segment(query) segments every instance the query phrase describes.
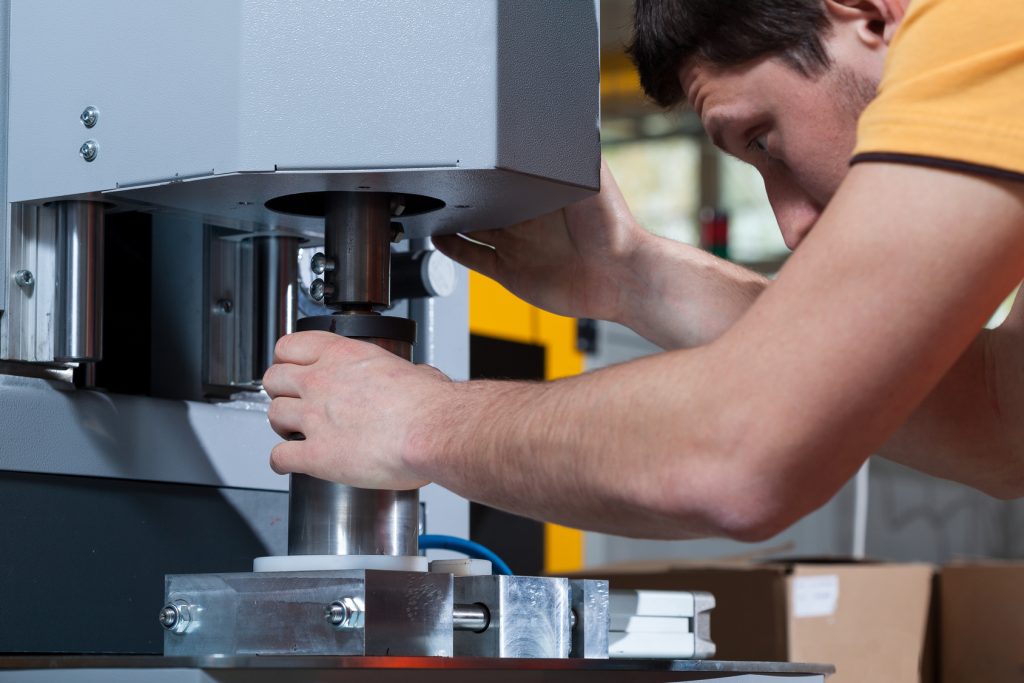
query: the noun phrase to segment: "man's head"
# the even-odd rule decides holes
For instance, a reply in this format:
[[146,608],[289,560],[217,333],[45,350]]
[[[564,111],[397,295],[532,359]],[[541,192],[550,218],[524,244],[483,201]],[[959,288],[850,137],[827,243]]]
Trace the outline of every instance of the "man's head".
[[662,106],[671,107],[686,101],[695,109],[715,143],[729,153],[754,165],[760,172],[787,244],[794,249],[817,219],[845,176],[855,140],[857,118],[874,96],[882,71],[887,45],[901,19],[906,0],[636,0],[635,36],[630,48],[646,93]]

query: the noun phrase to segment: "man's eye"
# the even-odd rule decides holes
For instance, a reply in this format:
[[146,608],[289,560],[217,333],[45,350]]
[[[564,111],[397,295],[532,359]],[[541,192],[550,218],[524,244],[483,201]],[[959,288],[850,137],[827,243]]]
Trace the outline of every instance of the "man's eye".
[[762,135],[753,139],[748,143],[747,148],[750,151],[756,151],[764,154],[768,154],[767,135]]

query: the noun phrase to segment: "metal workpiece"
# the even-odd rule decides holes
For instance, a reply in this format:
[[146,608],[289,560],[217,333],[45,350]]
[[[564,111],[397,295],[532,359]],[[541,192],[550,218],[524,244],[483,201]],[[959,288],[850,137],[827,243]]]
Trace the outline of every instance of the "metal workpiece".
[[480,604],[487,608],[489,615],[488,625],[482,632],[458,631],[454,634],[455,655],[461,657],[534,658],[565,659],[569,656],[571,644],[569,579],[514,576],[468,576],[454,578],[455,604]]
[[322,273],[325,286],[324,302],[331,308],[340,309],[355,307],[387,308],[391,304],[390,287],[390,271],[392,234],[391,221],[391,200],[388,194],[364,192],[334,192],[325,196],[324,255],[333,266]]
[[391,491],[360,489],[299,474],[292,474],[289,500],[288,555],[375,555],[414,556],[418,554],[418,535],[419,501],[418,491]]
[[65,201],[56,204],[56,291],[54,318],[54,360],[64,362],[94,362],[102,359],[103,253],[104,230],[104,207],[102,203],[86,201]]
[[714,595],[708,592],[696,591],[694,595],[694,614],[693,625],[695,658],[702,659],[713,657],[716,653],[716,644],[712,641],[711,628],[711,613],[717,604]]
[[[418,556],[419,514],[419,491],[393,491],[360,489],[299,474],[292,474],[289,501],[289,555],[369,555]],[[407,360],[412,358],[412,343],[415,337],[415,323],[407,319],[370,314],[341,314],[300,319],[298,326],[299,331],[323,330],[373,343]]]
[[[275,345],[280,338],[295,331],[295,325],[297,317],[299,277],[298,270],[298,257],[299,239],[291,236],[260,236],[252,239],[253,263],[253,287],[252,378],[258,381],[273,363]],[[222,312],[231,312],[225,309],[222,303]]]
[[595,659],[608,659],[609,607],[609,581],[586,579],[571,579],[569,583],[570,587],[570,604],[574,618],[572,622],[572,643],[570,653],[570,658]]
[[374,655],[450,657],[453,651],[453,597],[451,576],[416,572],[352,570],[332,572],[288,572],[182,575],[167,575],[165,585],[168,605],[188,603],[193,624],[181,633],[165,626],[164,655],[172,656],[243,655]]

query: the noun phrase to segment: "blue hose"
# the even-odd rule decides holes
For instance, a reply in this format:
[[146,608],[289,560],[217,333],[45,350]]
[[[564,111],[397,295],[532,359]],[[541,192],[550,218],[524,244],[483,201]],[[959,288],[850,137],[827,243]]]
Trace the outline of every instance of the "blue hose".
[[470,558],[487,560],[492,563],[492,570],[493,574],[512,576],[513,573],[507,564],[495,553],[479,543],[453,536],[427,534],[419,536],[419,546],[421,550],[435,549],[453,551],[469,556]]

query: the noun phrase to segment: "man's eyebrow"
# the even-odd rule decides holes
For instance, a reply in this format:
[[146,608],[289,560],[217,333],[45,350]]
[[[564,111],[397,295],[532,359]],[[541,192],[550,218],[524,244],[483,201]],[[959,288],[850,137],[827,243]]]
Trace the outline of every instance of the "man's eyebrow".
[[736,121],[737,117],[727,114],[711,113],[703,123],[706,132],[713,143],[717,147],[728,153],[729,151],[724,143],[723,136],[725,128]]

